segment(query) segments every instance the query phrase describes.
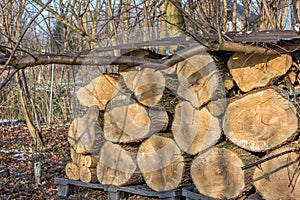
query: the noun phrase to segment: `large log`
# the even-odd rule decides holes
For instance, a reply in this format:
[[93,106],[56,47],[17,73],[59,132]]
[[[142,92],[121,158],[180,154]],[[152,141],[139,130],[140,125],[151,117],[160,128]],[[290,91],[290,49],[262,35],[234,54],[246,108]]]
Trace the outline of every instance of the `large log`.
[[80,169],[78,165],[72,162],[68,162],[65,167],[65,171],[68,178],[72,180],[79,180],[80,178],[80,171],[79,171]]
[[122,185],[139,184],[143,182],[142,175],[137,172],[136,155],[138,149],[137,147],[127,146],[123,147],[117,144],[114,144],[108,141],[102,146],[99,155],[99,161],[97,165],[97,176],[100,183],[105,184],[120,186]]
[[72,148],[79,154],[85,154],[99,152],[100,147],[102,142],[103,142],[103,132],[101,127],[98,121],[99,111],[99,109],[95,106],[89,108],[84,116],[75,118],[70,126],[68,134],[68,140],[71,147]]
[[121,73],[128,88],[134,93],[135,97],[138,101],[144,105],[149,106],[155,106],[159,102],[163,95],[165,88],[165,78],[163,74],[158,70],[151,69],[149,68],[145,68],[145,69],[134,71],[128,71]]
[[288,151],[291,152],[272,159],[262,163],[260,167],[256,167],[253,178],[254,185],[263,197],[265,199],[275,200],[276,199],[300,199],[300,192],[299,169],[299,152],[300,146],[297,142],[297,144],[288,145],[281,148],[273,151],[264,158],[268,158]]
[[[193,161],[191,167],[191,175],[193,182],[197,188],[200,193],[212,198],[217,199],[232,199],[236,198],[240,196],[251,188],[251,176],[248,176],[241,168],[245,165],[241,157],[246,157],[245,160],[249,160],[252,156],[248,152],[241,150],[231,150],[230,148],[220,147],[213,147],[207,151],[203,153],[198,155]],[[253,157],[251,160],[253,161]]]
[[238,86],[242,91],[247,92],[255,88],[266,86],[273,78],[283,75],[288,71],[292,64],[292,58],[289,54],[275,55],[262,55],[252,54],[236,53],[228,60],[228,67],[234,79]]
[[266,89],[261,91],[249,94],[229,104],[226,111],[223,122],[223,129],[225,134],[230,141],[239,146],[250,151],[259,152],[271,149],[283,144],[297,132],[298,126],[298,119],[296,115],[296,111],[294,105],[284,98],[277,92],[273,89]]
[[147,137],[151,136],[153,134],[158,132],[163,131],[167,128],[168,122],[168,116],[166,112],[162,109],[156,108],[152,108],[148,109],[141,105],[135,102],[130,96],[126,95],[120,95],[113,99],[107,106],[106,111],[104,115],[104,135],[107,140],[114,142],[127,143],[140,141]]
[[210,113],[206,107],[199,109],[195,109],[189,102],[185,101],[180,103],[176,106],[174,119],[172,125],[172,133],[176,142],[180,148],[182,150],[190,154],[194,155],[209,148],[217,143],[221,135],[221,129],[219,120]]
[[186,167],[189,163],[186,163],[184,157],[176,144],[173,139],[156,135],[154,135],[142,143],[140,147],[137,155],[137,159],[138,165],[143,176],[146,182],[149,187],[156,191],[162,191],[171,190],[185,184],[190,180],[188,174]]
[[189,58],[181,62],[176,65],[176,71],[178,76],[179,84],[177,91],[178,95],[186,100],[190,101],[194,107],[199,107],[211,100],[215,92],[220,85],[221,81],[218,72],[217,68],[213,60],[209,54],[203,51],[202,53]]
[[99,107],[100,110],[104,110],[107,103],[110,100],[121,91],[121,87],[118,82],[115,78],[109,75],[106,75],[102,74],[94,79],[89,83],[85,86],[80,88],[76,94],[79,101],[81,105],[85,106],[90,107],[95,105]]

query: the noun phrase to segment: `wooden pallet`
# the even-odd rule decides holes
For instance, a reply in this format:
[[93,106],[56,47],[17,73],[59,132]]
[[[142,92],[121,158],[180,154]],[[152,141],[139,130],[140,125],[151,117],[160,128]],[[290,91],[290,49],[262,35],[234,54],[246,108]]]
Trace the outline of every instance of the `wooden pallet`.
[[141,185],[125,186],[119,186],[121,187],[115,186],[105,185],[98,183],[85,183],[80,181],[76,181],[68,179],[60,178],[55,178],[54,183],[59,185],[58,186],[58,196],[64,197],[68,197],[70,195],[74,194],[74,190],[75,186],[85,187],[88,188],[102,190],[106,192],[107,192],[107,199],[112,200],[117,200],[122,199],[129,194],[142,195],[140,196],[150,197],[168,200],[173,200],[182,199],[182,190],[181,188],[174,190],[167,191],[161,192],[156,192],[152,190],[145,184]]

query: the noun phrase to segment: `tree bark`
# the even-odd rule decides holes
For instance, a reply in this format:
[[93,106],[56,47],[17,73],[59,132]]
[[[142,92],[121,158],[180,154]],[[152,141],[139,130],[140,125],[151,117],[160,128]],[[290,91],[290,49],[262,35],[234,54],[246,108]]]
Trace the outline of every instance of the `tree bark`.
[[187,169],[190,161],[186,160],[185,159],[180,150],[176,144],[173,139],[156,135],[153,135],[148,139],[141,144],[137,156],[137,160],[139,168],[148,186],[152,189],[156,191],[162,191],[171,190],[176,188],[182,185],[189,183],[189,178]]
[[264,55],[250,54],[236,53],[232,55],[228,62],[228,67],[234,79],[238,86],[242,91],[247,92],[255,88],[263,87],[270,83],[271,80],[279,76],[284,75],[288,71],[292,64],[292,58],[289,54],[277,55]]
[[269,150],[281,145],[296,134],[298,127],[298,119],[296,115],[296,110],[293,104],[283,97],[273,89],[266,89],[261,91],[249,94],[229,104],[226,111],[223,122],[223,130],[228,139],[239,146],[250,151],[259,152]]
[[194,155],[211,147],[217,143],[221,135],[221,129],[219,120],[210,113],[206,107],[205,107],[200,110],[194,108],[189,102],[185,101],[180,103],[176,106],[174,119],[172,125],[172,133],[177,144],[180,148],[182,150],[189,154]]

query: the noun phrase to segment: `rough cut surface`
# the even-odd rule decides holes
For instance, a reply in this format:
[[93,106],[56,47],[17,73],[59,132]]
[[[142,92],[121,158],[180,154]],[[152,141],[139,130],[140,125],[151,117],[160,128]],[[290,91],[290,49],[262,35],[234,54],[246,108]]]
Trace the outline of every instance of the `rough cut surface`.
[[190,154],[196,154],[216,144],[219,139],[221,135],[221,129],[219,120],[210,113],[206,107],[205,107],[200,110],[195,109],[189,102],[185,101],[178,104],[175,109],[175,114],[174,119],[172,125],[172,133],[176,142],[180,149]]
[[68,178],[72,180],[79,180],[80,178],[80,169],[78,165],[72,162],[68,162],[65,167],[65,172]]
[[255,88],[266,86],[270,81],[272,79],[279,76],[284,75],[288,71],[292,64],[292,58],[289,54],[277,55],[260,55],[252,54],[236,53],[228,60],[228,67],[234,79],[238,86],[242,91],[247,92]]
[[212,147],[209,151],[198,155],[193,161],[191,167],[191,175],[193,182],[196,186],[199,192],[209,197],[219,199],[228,199],[237,198],[241,193],[244,189],[245,185],[244,177],[244,173],[241,168],[243,165],[243,163],[239,156],[230,150],[223,148]]
[[[293,152],[286,154],[270,160],[261,164],[261,169],[256,167],[253,178],[254,185],[263,197],[265,199],[275,200],[276,199],[300,199],[300,192],[299,169],[299,152]],[[300,146],[299,144],[294,144],[292,145],[288,145],[279,149],[276,149],[266,156],[266,158],[286,151],[293,150],[299,150]]]
[[110,143],[112,142],[107,141],[102,147],[99,154],[99,161],[97,165],[97,177],[100,183],[104,184],[113,185],[119,186],[129,184],[137,184],[142,182],[141,176],[134,176],[137,168],[136,162],[135,160],[135,156],[137,152],[133,152],[127,151],[120,146],[121,145]]
[[143,105],[136,103],[130,96],[122,95],[115,98],[108,104],[107,109],[104,115],[104,135],[107,140],[114,142],[127,143],[140,141],[154,133],[165,130],[168,124],[168,116],[166,111],[154,108],[146,109]]
[[223,122],[223,130],[228,139],[235,144],[245,149],[256,152],[265,151],[273,148],[285,142],[297,132],[298,124],[298,120],[294,106],[273,89],[267,89],[251,94],[249,94],[229,104],[226,111]]
[[104,110],[107,103],[110,100],[119,92],[121,87],[120,86],[116,79],[108,75],[100,75],[94,79],[88,84],[85,86],[80,88],[77,93],[77,97],[81,105],[85,106],[90,107],[94,105],[98,106],[100,110]]
[[150,69],[151,68],[146,68],[139,71],[133,71],[123,72],[122,74],[124,78],[124,80],[128,88],[132,91],[133,91],[136,98],[139,102],[147,106],[155,106],[160,100],[163,94],[165,87],[165,78],[163,74],[158,70]]
[[209,54],[203,51],[202,53],[189,58],[181,62],[176,65],[176,70],[178,77],[179,82],[179,86],[177,90],[177,94],[181,97],[191,102],[194,107],[199,107],[208,102],[212,97],[220,82],[219,77],[216,66],[213,60]]
[[184,159],[182,155],[180,150],[172,139],[165,137],[154,135],[142,143],[139,149],[137,156],[137,162],[144,179],[149,187],[156,191],[162,191],[171,190],[177,188],[183,180],[183,174],[185,166]]
[[99,152],[100,145],[98,142],[102,139],[103,135],[102,134],[102,130],[98,122],[99,109],[95,106],[89,108],[84,116],[75,118],[70,126],[68,134],[68,140],[70,144],[71,148],[72,148],[79,154],[86,154],[90,153]]

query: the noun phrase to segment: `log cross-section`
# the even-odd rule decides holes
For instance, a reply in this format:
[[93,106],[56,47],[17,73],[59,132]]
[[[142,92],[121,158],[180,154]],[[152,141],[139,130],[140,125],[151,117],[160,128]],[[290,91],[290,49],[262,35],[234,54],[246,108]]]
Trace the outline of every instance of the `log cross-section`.
[[298,119],[294,105],[273,89],[266,89],[261,91],[249,94],[229,104],[226,111],[223,122],[223,129],[225,134],[230,141],[239,146],[250,151],[259,152],[271,149],[283,144],[297,132],[298,126]]

